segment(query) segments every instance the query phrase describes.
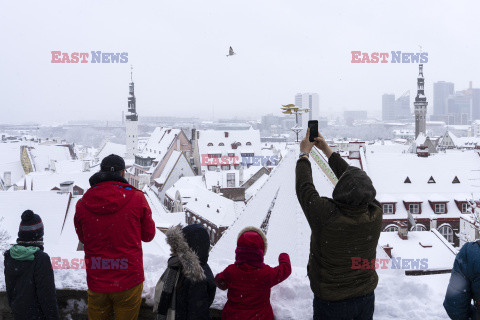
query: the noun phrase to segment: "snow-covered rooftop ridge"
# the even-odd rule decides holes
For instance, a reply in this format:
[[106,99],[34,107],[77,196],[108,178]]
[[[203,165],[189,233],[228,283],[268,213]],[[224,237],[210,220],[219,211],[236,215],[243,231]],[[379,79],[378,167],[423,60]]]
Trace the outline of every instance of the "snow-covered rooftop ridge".
[[155,179],[156,182],[160,184],[165,184],[166,181],[170,174],[172,170],[175,166],[179,159],[182,155],[182,152],[174,150],[173,150],[171,155],[168,160],[159,178]]
[[157,127],[153,131],[141,153],[143,155],[147,155],[155,158],[159,160],[163,159],[169,148],[174,141],[177,136],[181,133],[181,129],[177,129]]
[[[204,187],[194,186],[187,189],[187,191],[191,196],[191,197],[184,207],[187,212],[189,211],[209,221],[219,227],[229,227],[237,217],[237,211],[243,210],[243,206],[239,206],[235,201],[226,198],[214,192],[205,189]],[[182,189],[178,189],[181,196],[182,194]]]
[[[188,177],[183,177],[181,178],[171,187],[166,191],[166,195],[171,199],[175,199],[175,195],[178,189],[179,190],[183,190],[185,193],[185,190],[190,189],[193,187],[200,187],[206,189],[206,187],[205,182],[202,176],[190,176]],[[185,197],[184,193],[181,197]]]

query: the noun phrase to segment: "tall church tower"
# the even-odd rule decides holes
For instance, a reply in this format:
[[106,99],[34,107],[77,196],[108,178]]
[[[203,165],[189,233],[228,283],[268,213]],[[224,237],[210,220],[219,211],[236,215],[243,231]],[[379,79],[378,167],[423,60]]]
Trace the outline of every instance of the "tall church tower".
[[135,154],[138,150],[138,115],[136,112],[136,100],[134,92],[133,72],[133,68],[131,68],[131,81],[129,85],[128,107],[128,111],[126,117],[126,152],[125,159],[133,159]]
[[423,68],[423,64],[419,64],[419,74],[417,80],[417,93],[414,104],[415,110],[415,138],[417,138],[420,133],[426,134],[426,120],[427,108],[428,102],[426,101],[426,97],[424,93],[424,83]]

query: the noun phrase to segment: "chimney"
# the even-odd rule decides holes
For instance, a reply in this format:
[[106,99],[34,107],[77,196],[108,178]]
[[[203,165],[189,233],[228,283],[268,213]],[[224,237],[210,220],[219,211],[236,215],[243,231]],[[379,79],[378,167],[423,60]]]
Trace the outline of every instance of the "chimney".
[[57,193],[62,193],[60,194],[67,193],[72,193],[73,195],[73,188],[74,182],[72,181],[66,181],[62,183],[60,183],[60,191]]
[[52,159],[50,159],[50,168],[49,166],[50,171],[56,172],[54,171],[56,171],[56,167],[55,164],[56,160]]
[[193,128],[191,130],[191,140],[194,141],[196,137],[195,138],[196,134],[196,130],[197,129]]
[[391,258],[392,258],[392,254],[391,252],[393,248],[394,247],[389,246],[389,244],[385,245],[387,246],[382,246],[383,249],[387,255]]
[[11,176],[11,171],[5,171],[4,174],[4,178],[3,178],[5,186],[6,187],[8,188],[9,187],[12,185]]
[[82,171],[85,172],[91,171],[90,170],[90,162],[88,160],[84,160],[83,163]]
[[228,138],[229,136],[229,132],[224,132],[225,136],[225,138]]
[[397,223],[398,229],[398,234],[401,239],[406,240],[408,239],[408,225],[406,222],[402,222],[398,221]]

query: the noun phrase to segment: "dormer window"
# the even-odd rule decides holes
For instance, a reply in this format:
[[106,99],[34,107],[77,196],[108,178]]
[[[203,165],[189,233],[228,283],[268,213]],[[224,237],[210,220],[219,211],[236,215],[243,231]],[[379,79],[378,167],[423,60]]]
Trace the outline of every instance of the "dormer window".
[[209,147],[214,145],[213,144],[213,142],[212,144],[211,142],[206,145],[209,146]]
[[440,214],[445,213],[446,208],[445,204],[435,204],[435,212],[436,214]]
[[435,214],[444,214],[448,213],[447,205],[448,201],[434,201],[436,202],[429,201],[431,207]]
[[432,175],[428,181],[429,184],[433,183],[437,183],[436,182],[433,177]]
[[404,201],[405,208],[409,213],[414,214],[421,214],[422,212],[422,208],[421,206],[422,202],[408,202]]
[[253,144],[251,142],[247,142],[246,144],[247,146],[251,146]]
[[222,142],[217,145],[219,146],[224,146],[224,142],[223,144]]
[[404,182],[405,183],[411,183],[411,181],[409,177],[407,176]]
[[459,211],[463,214],[469,213],[470,204],[466,201],[459,201],[455,200],[455,202]]
[[456,184],[460,183],[460,181],[456,175],[452,182],[452,184]]
[[395,214],[396,204],[397,203],[381,203],[382,205],[383,213],[386,214]]
[[420,205],[417,203],[413,203],[409,205],[408,210],[411,214],[419,214],[420,210]]

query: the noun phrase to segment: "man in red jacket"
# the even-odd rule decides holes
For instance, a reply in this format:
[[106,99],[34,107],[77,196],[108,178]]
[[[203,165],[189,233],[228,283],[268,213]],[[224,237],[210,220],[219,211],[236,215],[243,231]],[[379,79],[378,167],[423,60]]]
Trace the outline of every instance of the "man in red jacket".
[[100,172],[93,175],[89,180],[91,187],[77,204],[74,220],[76,232],[84,247],[86,264],[88,291],[88,313],[89,319],[111,319],[112,311],[115,315],[115,319],[137,319],[140,307],[144,279],[142,245],[142,241],[149,242],[155,237],[155,226],[150,208],[142,192],[127,183],[124,178],[125,162],[120,156],[111,154],[102,160]]

